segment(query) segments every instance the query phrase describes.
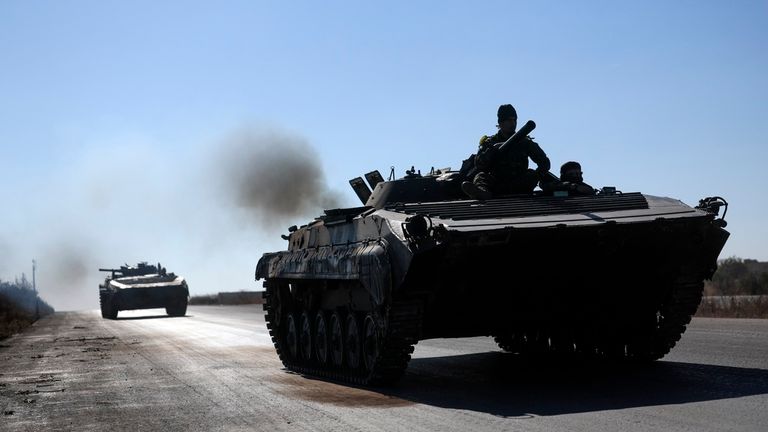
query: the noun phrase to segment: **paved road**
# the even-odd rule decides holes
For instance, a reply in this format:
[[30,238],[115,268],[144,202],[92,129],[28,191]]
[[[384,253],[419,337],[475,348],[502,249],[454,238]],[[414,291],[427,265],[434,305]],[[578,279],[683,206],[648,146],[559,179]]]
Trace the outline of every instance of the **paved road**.
[[54,430],[102,431],[129,430],[200,430],[459,431],[613,431],[618,430],[699,431],[763,431],[768,426],[768,320],[696,319],[678,347],[664,360],[643,368],[574,365],[522,361],[498,350],[490,338],[421,341],[404,378],[397,386],[386,389],[357,388],[303,377],[284,371],[272,348],[259,307],[245,306],[219,307],[191,307],[186,318],[167,318],[159,310],[122,312],[116,321],[102,320],[95,311],[59,313],[38,322],[26,332],[0,343],[0,431]]

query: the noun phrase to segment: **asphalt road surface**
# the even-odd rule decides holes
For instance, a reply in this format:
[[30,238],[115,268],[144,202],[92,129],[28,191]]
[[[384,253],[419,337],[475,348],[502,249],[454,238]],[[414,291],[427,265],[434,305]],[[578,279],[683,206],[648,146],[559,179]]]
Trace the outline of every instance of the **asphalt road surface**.
[[490,338],[420,341],[404,378],[395,387],[371,389],[355,387],[303,377],[283,370],[267,334],[260,306],[190,307],[186,317],[167,318],[161,310],[121,312],[118,321],[103,320],[96,311],[59,313],[41,320],[25,332],[0,343],[0,431],[70,430],[89,431],[321,430],[336,431],[574,431],[763,431],[768,430],[768,320],[695,319],[679,345],[664,359],[644,368],[526,361],[500,351]]

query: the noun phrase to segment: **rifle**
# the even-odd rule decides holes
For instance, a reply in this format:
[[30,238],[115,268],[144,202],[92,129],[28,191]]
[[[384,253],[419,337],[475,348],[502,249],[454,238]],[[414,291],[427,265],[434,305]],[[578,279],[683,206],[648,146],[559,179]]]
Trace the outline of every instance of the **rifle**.
[[503,151],[507,149],[521,141],[531,132],[536,128],[535,121],[529,120],[516,132],[509,138],[505,142],[501,143],[494,144],[494,149],[498,151]]

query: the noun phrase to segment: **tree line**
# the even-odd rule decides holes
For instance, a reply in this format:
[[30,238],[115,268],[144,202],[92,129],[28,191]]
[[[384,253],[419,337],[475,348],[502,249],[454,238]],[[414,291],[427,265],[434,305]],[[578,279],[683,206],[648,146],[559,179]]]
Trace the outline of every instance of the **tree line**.
[[706,281],[704,295],[723,295],[727,296],[740,295],[768,295],[768,262],[761,262],[751,259],[743,259],[736,257],[731,257],[718,261],[718,268],[711,281]]

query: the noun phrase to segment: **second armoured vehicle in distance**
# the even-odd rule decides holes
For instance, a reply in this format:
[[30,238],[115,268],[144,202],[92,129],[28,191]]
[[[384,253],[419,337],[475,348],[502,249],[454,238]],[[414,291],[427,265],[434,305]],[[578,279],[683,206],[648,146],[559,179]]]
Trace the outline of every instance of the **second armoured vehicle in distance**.
[[578,196],[563,192],[503,196],[483,201],[467,199],[460,190],[461,173],[448,170],[422,175],[411,169],[404,178],[385,182],[377,170],[365,175],[370,188],[359,177],[350,181],[364,206],[329,210],[305,226],[289,228],[287,250],[264,254],[256,266],[255,279],[264,279],[265,320],[281,362],[292,371],[362,384],[394,382],[404,372],[416,342],[430,338],[493,336],[502,349],[518,354],[541,353],[651,361],[665,356],[681,337],[701,300],[704,280],[713,276],[719,254],[728,237],[724,219],[728,204],[720,197],[703,198],[695,208],[675,199],[636,193],[621,193],[605,186],[597,195]]
[[99,287],[99,296],[102,318],[116,319],[120,310],[128,310],[158,308],[164,308],[169,316],[185,316],[187,307],[189,294],[186,280],[182,277],[168,272],[160,264],[150,265],[145,262],[141,262],[134,266],[124,265],[117,269],[99,269],[99,271],[110,272],[110,274]]

